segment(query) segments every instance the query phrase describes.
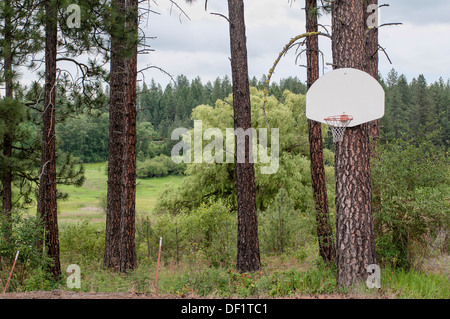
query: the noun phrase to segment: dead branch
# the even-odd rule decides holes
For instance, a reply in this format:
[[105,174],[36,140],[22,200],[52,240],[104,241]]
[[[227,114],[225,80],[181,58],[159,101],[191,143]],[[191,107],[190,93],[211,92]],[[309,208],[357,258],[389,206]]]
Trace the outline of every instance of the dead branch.
[[218,13],[213,12],[209,13],[212,15],[216,15],[222,17],[228,21],[229,22],[230,22],[228,18],[228,17],[225,16],[225,15]]
[[[387,58],[390,64],[392,64],[392,62],[387,53],[385,49],[386,48],[384,48],[379,45],[378,44],[379,49],[381,49],[383,51]],[[378,50],[371,56],[373,57],[376,53]]]
[[270,81],[276,67],[280,61],[283,56],[294,46],[295,46],[297,41],[301,39],[303,39],[310,36],[324,36],[330,38],[331,38],[330,35],[320,32],[309,32],[302,34],[295,37],[290,40],[279,54],[272,67],[269,71],[269,73],[266,81],[266,85],[264,89],[264,98],[262,108],[267,128],[269,129],[269,126],[266,115],[265,105],[267,101],[267,97],[269,89]]

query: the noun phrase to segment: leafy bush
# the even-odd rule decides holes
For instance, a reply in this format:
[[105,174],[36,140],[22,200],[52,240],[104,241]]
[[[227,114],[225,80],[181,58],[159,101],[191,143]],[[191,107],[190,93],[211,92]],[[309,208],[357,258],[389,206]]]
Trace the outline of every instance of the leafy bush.
[[183,163],[178,164],[173,162],[171,158],[163,154],[162,154],[151,159],[147,159],[143,161],[139,161],[137,164],[137,178],[144,178],[161,177],[169,175],[180,175],[184,173],[185,168],[185,164]]
[[138,219],[136,227],[136,238],[137,248],[140,253],[154,259],[158,250],[160,236],[164,237],[162,248],[164,261],[168,261],[173,260],[178,263],[183,260],[190,262],[205,260],[215,267],[229,264],[235,256],[236,230],[236,218],[225,205],[219,202],[208,205],[204,204],[195,210],[189,213],[183,212],[176,215],[166,214],[159,215],[153,222],[146,218]]
[[61,229],[60,234],[60,252],[63,258],[71,264],[77,264],[81,265],[96,261],[101,261],[103,257],[105,241],[104,229],[92,224],[85,220],[76,224],[67,226]]
[[167,176],[168,172],[167,167],[163,164],[165,163],[158,162],[154,160],[147,160],[143,162],[138,164],[137,171],[137,177],[140,178],[145,178],[160,177]]
[[261,212],[259,220],[259,236],[261,244],[261,250],[278,254],[282,253],[289,247],[294,245],[300,227],[299,222],[300,218],[298,212],[295,211],[293,204],[284,188],[281,188],[274,200],[268,208],[266,212]]
[[[51,286],[53,281],[47,269],[47,267],[51,264],[52,260],[46,256],[39,244],[42,238],[42,231],[43,227],[39,220],[34,216],[27,216],[18,211],[12,211],[11,221],[2,214],[0,216],[0,271],[3,269],[11,269],[17,250],[19,254],[16,264],[16,269],[11,280],[10,287],[10,291],[14,289],[19,290],[32,290],[43,289]],[[9,236],[9,240],[5,240],[5,236]]]
[[[304,212],[315,209],[312,192],[308,142],[308,127],[305,115],[305,96],[285,91],[280,101],[273,96],[269,96],[266,103],[267,121],[270,127],[279,129],[279,162],[276,174],[262,174],[261,168],[266,168],[273,163],[262,163],[260,153],[265,147],[258,144],[258,155],[254,165],[257,209],[265,212],[281,187],[285,189],[294,205],[294,209]],[[195,209],[203,203],[213,202],[220,200],[236,211],[235,172],[235,163],[187,163],[186,175],[181,186],[174,190],[168,190],[162,194],[156,206],[155,211],[177,213],[184,208]],[[192,111],[192,120],[202,120],[202,129],[219,128],[226,143],[226,128],[234,128],[233,120],[232,98],[231,94],[225,101],[217,100],[214,106],[206,105],[199,105]],[[260,107],[263,103],[264,93],[251,87],[252,121],[252,127],[258,130],[267,128],[266,119]],[[332,190],[334,186],[333,178],[327,178],[328,189]],[[325,154],[327,162],[332,162],[333,155],[327,150]],[[272,154],[271,147],[276,144],[271,143],[267,146],[268,154]],[[332,177],[332,168],[326,167],[327,175]],[[267,141],[271,141],[272,135],[268,130]],[[222,156],[225,160],[228,150],[224,149]],[[204,140],[204,147],[212,142]],[[333,204],[331,200],[331,209]]]
[[374,213],[374,226],[376,237],[376,249],[379,260],[383,263],[407,269],[413,265],[414,255],[426,253],[431,240],[443,231],[448,233],[450,212],[449,197],[450,191],[448,157],[428,140],[412,143],[398,141],[379,146],[372,170],[374,184],[380,193],[379,211]]

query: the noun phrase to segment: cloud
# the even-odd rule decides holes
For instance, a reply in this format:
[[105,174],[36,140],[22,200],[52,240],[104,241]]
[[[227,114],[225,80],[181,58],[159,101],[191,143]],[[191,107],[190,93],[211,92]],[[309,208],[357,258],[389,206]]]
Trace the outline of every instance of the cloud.
[[[142,21],[141,27],[148,37],[153,36],[157,38],[146,42],[156,51],[138,57],[139,68],[142,69],[149,65],[160,67],[174,76],[184,74],[190,79],[200,76],[204,82],[226,75],[231,76],[228,25],[226,20],[210,13],[215,12],[226,16],[228,12],[227,1],[208,1],[208,11],[204,11],[204,0],[199,0],[190,6],[181,0],[177,1],[189,18],[185,17],[169,0],[157,0],[157,6],[155,1],[150,1],[151,9],[161,14],[149,14],[147,20]],[[447,39],[450,32],[450,21],[447,16],[450,11],[450,1],[396,0],[379,2],[388,2],[391,6],[380,8],[380,23],[403,22],[402,26],[388,26],[380,28],[379,37],[380,45],[386,50],[394,64],[390,64],[384,54],[380,52],[379,68],[382,75],[386,76],[390,69],[395,68],[400,74],[404,74],[410,79],[423,73],[429,82],[434,82],[442,76],[446,81],[450,75],[450,43]],[[305,21],[304,2],[300,0],[294,2],[287,0],[246,0],[245,5],[246,28],[250,77],[255,76],[259,78],[268,71],[284,46],[292,37],[305,32]],[[307,62],[304,53],[295,65],[296,55],[293,50],[282,59],[275,72],[273,81],[290,76],[297,76],[301,79],[306,80],[306,69],[298,66]],[[151,69],[144,72],[146,82],[153,78],[164,86],[170,81],[169,77],[156,69]],[[321,37],[319,41],[320,48],[324,55],[324,62],[332,63],[331,44],[329,39]],[[323,14],[320,21],[323,25],[327,25],[331,33],[330,14]],[[33,78],[33,76],[24,76],[23,81]],[[325,72],[330,71],[331,67],[325,65]]]
[[379,42],[387,51],[394,65],[388,63],[383,53],[380,53],[380,70],[385,76],[390,68],[395,68],[399,74],[405,74],[409,79],[416,77],[420,74],[424,74],[425,78],[430,82],[436,81],[441,76],[447,79],[450,73],[449,59],[450,53],[450,43],[443,39],[447,39],[450,32],[450,24],[435,23],[431,23],[424,25],[413,24],[408,22],[401,26],[397,27],[390,27],[380,30]]
[[431,1],[415,0],[405,0],[401,1],[397,0],[394,1],[388,1],[389,7],[384,7],[380,9],[381,23],[394,22],[399,22],[408,23],[425,26],[429,24],[444,23],[449,23],[450,1],[446,0]]
[[[158,38],[151,43],[156,52],[151,53],[152,61],[165,65],[157,65],[168,70],[172,73],[183,74],[191,78],[189,74],[196,72],[202,79],[220,77],[226,74],[230,76],[229,47],[230,43],[228,25],[225,19],[209,14],[215,12],[227,16],[228,9],[225,1],[208,3],[208,12],[204,12],[204,1],[198,1],[193,5],[184,9],[191,20],[183,19],[180,24],[179,17],[174,8],[170,14],[168,3],[159,3],[161,15],[151,18],[149,22],[149,30]],[[301,8],[300,1],[291,5],[289,1],[282,3],[271,0],[261,0],[257,1],[246,1],[245,8],[246,30],[250,76],[260,77],[268,72],[279,53],[288,41],[293,37],[304,32],[304,12]],[[298,71],[290,73],[287,67],[283,67],[284,60],[277,69],[275,77],[298,76]],[[289,61],[290,69],[295,67],[295,56],[286,56]],[[157,75],[157,81],[166,81]],[[168,57],[173,57],[177,60],[170,61]],[[196,65],[200,67],[195,70]],[[204,65],[209,65],[206,69]]]

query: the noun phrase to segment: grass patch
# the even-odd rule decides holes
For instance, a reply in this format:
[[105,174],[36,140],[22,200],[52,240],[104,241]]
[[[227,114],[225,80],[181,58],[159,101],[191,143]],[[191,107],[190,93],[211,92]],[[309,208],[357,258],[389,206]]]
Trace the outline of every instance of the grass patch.
[[[101,163],[84,164],[86,180],[82,187],[78,187],[65,185],[58,185],[60,191],[70,194],[67,200],[58,202],[59,218],[60,225],[64,225],[68,223],[78,222],[85,219],[95,222],[105,222],[105,216],[104,207],[106,202],[107,184],[107,162]],[[181,182],[184,176],[168,176],[159,178],[137,179],[136,198],[136,209],[137,215],[149,215],[153,209],[160,193],[166,186],[177,187]]]
[[[303,271],[302,267],[279,271],[267,271],[264,267],[260,272],[239,274],[233,268],[193,268],[186,264],[179,265],[175,267],[171,264],[160,267],[157,293],[164,295],[168,294],[180,296],[218,298],[291,298],[323,295],[338,298],[379,298],[422,299],[449,299],[448,279],[443,275],[433,275],[412,271],[406,273],[400,270],[395,271],[383,276],[381,289],[368,289],[364,284],[350,289],[340,289],[336,286],[335,271],[322,265],[317,264]],[[90,266],[82,271],[83,278],[81,291],[90,292],[132,292],[145,293],[154,292],[155,262],[141,264],[137,269],[126,274],[119,274],[101,267]],[[389,271],[381,269],[385,274]]]
[[[205,239],[212,230],[221,231],[214,238],[220,238],[228,233],[227,228],[214,229],[206,227],[216,223],[218,208],[213,206],[209,211],[207,207],[195,212],[199,219],[193,225],[198,227],[185,227],[194,232],[186,237],[187,243],[181,243],[170,248],[170,231],[166,231],[163,243],[162,262],[159,274],[159,293],[163,294],[226,298],[230,297],[239,298],[251,297],[266,298],[292,298],[313,295],[325,295],[340,298],[352,297],[361,298],[395,298],[450,299],[449,271],[434,272],[396,270],[386,267],[381,269],[381,289],[368,289],[364,284],[344,290],[337,288],[334,269],[324,266],[317,254],[317,243],[309,241],[282,254],[261,255],[262,268],[260,272],[240,274],[235,271],[233,263],[235,253],[231,254],[231,259],[227,263],[215,262],[209,255],[215,248],[194,245],[199,239],[203,228]],[[47,279],[44,272],[38,267],[21,281],[19,275],[29,260],[19,260],[17,270],[12,279],[11,288],[17,291],[50,290],[57,288],[67,290],[65,270],[69,264],[78,264],[81,269],[81,292],[134,292],[143,293],[154,292],[153,286],[156,269],[156,254],[158,238],[163,229],[160,219],[152,220],[150,225],[156,233],[148,238],[144,237],[138,250],[138,268],[124,275],[104,268],[102,263],[104,244],[104,225],[105,213],[101,210],[106,192],[106,163],[86,164],[86,182],[82,187],[60,186],[61,191],[69,193],[68,200],[59,202],[59,209],[62,279],[56,283]],[[138,179],[137,190],[137,207],[138,217],[152,217],[152,210],[161,191],[167,186],[176,187],[181,183],[183,176],[169,176],[160,178]],[[175,258],[172,251],[184,248],[187,252],[182,252],[183,258]],[[7,278],[9,265],[0,272],[2,278]],[[185,216],[186,220],[192,222],[193,216]],[[180,214],[177,226],[183,225]],[[167,216],[167,220],[173,222],[173,216]]]
[[381,283],[382,287],[386,286],[387,293],[391,294],[398,298],[410,298],[417,299],[415,298],[434,299],[450,299],[450,282],[447,274],[437,274],[421,272],[414,270],[405,271],[401,269],[393,270],[386,268],[382,274]]

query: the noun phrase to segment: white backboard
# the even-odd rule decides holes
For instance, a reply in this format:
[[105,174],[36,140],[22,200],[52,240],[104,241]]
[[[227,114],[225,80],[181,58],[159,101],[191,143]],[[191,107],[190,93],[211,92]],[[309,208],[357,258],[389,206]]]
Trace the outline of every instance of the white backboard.
[[385,93],[381,85],[371,76],[367,73],[360,70],[349,68],[341,68],[329,72],[319,78],[309,89],[306,96],[306,118],[319,122],[326,123],[325,118],[329,116],[340,115],[345,114],[353,116],[353,120],[347,125],[351,127],[383,117],[384,113],[385,97]]

